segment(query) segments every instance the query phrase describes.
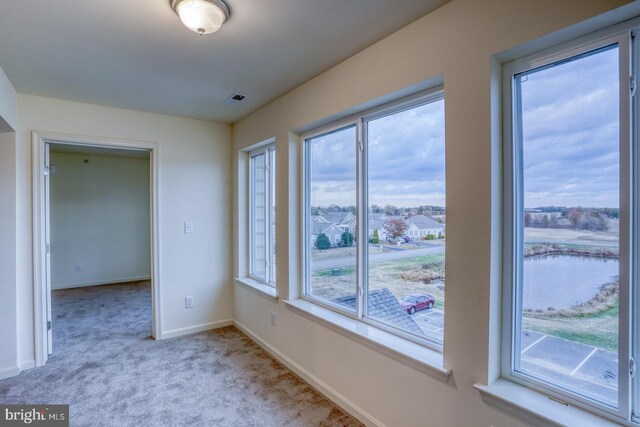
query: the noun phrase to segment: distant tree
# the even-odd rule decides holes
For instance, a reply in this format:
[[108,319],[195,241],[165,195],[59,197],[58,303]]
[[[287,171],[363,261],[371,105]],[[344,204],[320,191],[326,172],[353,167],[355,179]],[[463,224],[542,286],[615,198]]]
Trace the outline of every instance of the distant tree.
[[619,210],[614,208],[605,208],[604,210],[604,214],[610,218],[614,219],[618,219],[619,217]]
[[385,230],[390,239],[393,240],[397,239],[399,237],[403,236],[408,228],[408,226],[404,220],[400,219],[395,219],[393,220],[387,221],[384,225]]
[[382,213],[383,211],[382,207],[378,206],[380,205],[373,204],[372,206],[371,204],[371,213]]
[[524,226],[526,227],[530,227],[532,224],[532,218],[531,213],[527,212],[526,212],[524,216]]
[[353,246],[354,238],[354,236],[349,232],[343,232],[341,236],[341,246],[345,247],[349,247]]
[[379,242],[379,237],[378,230],[376,229],[374,229],[372,238],[371,239],[371,243],[376,244],[380,243]]
[[402,210],[392,205],[385,205],[384,209],[384,213],[387,215],[392,215],[392,216],[396,215],[400,215],[402,214]]
[[545,214],[542,218],[542,227],[544,228],[548,228],[549,226],[549,218],[547,214]]
[[590,230],[595,231],[605,231],[608,229],[608,225],[603,215],[598,212],[589,212],[582,216],[580,223],[580,229]]
[[331,243],[328,237],[323,233],[322,233],[320,234],[319,234],[316,240],[316,248],[320,250],[323,250],[328,249],[331,247]]
[[575,209],[570,209],[567,215],[570,221],[573,228],[578,228],[582,215],[582,214],[579,210]]

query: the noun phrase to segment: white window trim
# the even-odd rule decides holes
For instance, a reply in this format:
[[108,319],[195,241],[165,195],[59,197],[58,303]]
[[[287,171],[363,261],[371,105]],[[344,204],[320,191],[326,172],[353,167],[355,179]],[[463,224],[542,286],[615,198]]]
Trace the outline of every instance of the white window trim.
[[[564,402],[570,408],[576,407],[592,411],[602,417],[627,424],[630,413],[630,396],[629,381],[624,381],[629,375],[629,341],[623,337],[630,336],[629,281],[621,274],[620,281],[619,342],[619,364],[618,368],[619,390],[617,409],[536,378],[514,371],[514,348],[518,348],[516,344],[518,326],[514,324],[517,318],[514,314],[514,283],[519,260],[515,258],[519,252],[515,245],[524,243],[522,238],[514,239],[518,225],[516,212],[522,207],[517,205],[514,196],[518,180],[517,171],[514,166],[517,160],[513,149],[514,141],[512,123],[513,108],[512,99],[514,75],[535,68],[615,43],[619,44],[621,70],[620,87],[621,110],[620,115],[621,143],[620,162],[621,173],[620,204],[621,225],[620,232],[620,272],[628,271],[631,241],[629,227],[629,218],[623,219],[623,211],[628,212],[631,194],[629,165],[630,161],[628,134],[626,142],[624,129],[629,129],[629,74],[629,30],[638,24],[638,20],[595,33],[507,64],[503,68],[504,124],[504,184],[503,207],[504,224],[503,237],[504,256],[503,269],[503,284],[502,377],[554,399]],[[516,399],[509,398],[509,393],[501,394],[494,384],[487,386],[477,386],[483,393],[483,397],[499,394],[499,400],[510,403],[512,409],[519,407]],[[496,384],[502,386],[502,380]]]
[[[239,234],[244,236],[243,241],[239,243],[240,249],[238,253],[239,257],[238,272],[239,276],[234,278],[235,283],[248,289],[264,297],[273,301],[278,301],[277,287],[275,281],[270,284],[261,279],[254,276],[250,273],[252,269],[252,243],[251,226],[252,222],[251,201],[252,193],[251,170],[252,166],[251,158],[252,156],[268,150],[275,150],[275,139],[273,137],[249,147],[242,149],[238,153],[239,157],[238,161],[239,173],[238,177],[239,183],[239,202],[238,206],[240,222],[239,227],[243,232]],[[275,193],[271,196],[275,197]]]
[[[248,277],[258,282],[274,288],[277,287],[274,278],[275,267],[271,261],[271,254],[273,249],[272,234],[272,215],[271,208],[275,199],[275,195],[272,190],[272,177],[273,167],[271,158],[271,154],[275,151],[275,143],[271,143],[248,152],[249,167],[248,168],[249,177],[248,182],[248,203],[249,225],[248,229],[249,247],[249,256]],[[266,269],[265,273],[266,279],[261,278],[253,273],[254,247],[253,243],[254,235],[253,225],[254,223],[254,211],[253,207],[254,201],[253,174],[253,158],[263,154],[265,155],[265,167],[266,171],[265,188],[265,255]]]
[[[364,266],[367,266],[368,225],[366,176],[366,122],[390,115],[419,106],[444,99],[444,87],[441,85],[361,112],[306,132],[300,135],[302,183],[301,187],[300,210],[303,216],[300,228],[303,243],[303,255],[301,259],[300,277],[301,289],[300,299],[333,311],[364,324],[440,353],[443,353],[443,343],[436,339],[424,338],[405,331],[395,326],[367,316],[364,296],[368,292]],[[358,296],[355,313],[338,305],[311,295],[309,291],[310,277],[307,261],[310,257],[310,202],[309,157],[307,153],[307,140],[346,128],[355,127],[356,137],[354,148],[357,154],[356,177],[357,198],[356,211],[357,230],[356,259],[356,282],[354,293]]]
[[274,286],[268,285],[261,281],[258,281],[252,278],[248,277],[241,278],[235,278],[236,283],[240,284],[249,289],[264,297],[277,301],[278,297]]
[[508,380],[500,379],[489,385],[477,384],[473,385],[481,394],[483,401],[494,407],[510,414],[535,427],[556,427],[569,426],[592,427],[609,427],[620,426],[619,421],[610,421],[592,413],[571,405],[565,405],[550,398],[546,395]]

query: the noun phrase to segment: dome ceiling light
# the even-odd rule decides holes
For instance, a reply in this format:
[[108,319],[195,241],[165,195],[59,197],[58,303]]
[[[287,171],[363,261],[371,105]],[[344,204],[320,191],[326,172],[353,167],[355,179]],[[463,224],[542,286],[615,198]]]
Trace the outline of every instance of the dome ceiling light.
[[185,26],[189,29],[201,35],[213,33],[219,30],[222,25],[230,18],[230,10],[227,4],[222,0],[171,0],[171,7],[178,15]]

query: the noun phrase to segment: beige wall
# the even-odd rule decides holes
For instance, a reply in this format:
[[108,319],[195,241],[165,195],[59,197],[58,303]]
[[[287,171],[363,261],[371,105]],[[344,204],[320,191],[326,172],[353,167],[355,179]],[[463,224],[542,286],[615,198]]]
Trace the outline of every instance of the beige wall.
[[[229,189],[230,127],[224,124],[51,99],[18,94],[17,162],[18,276],[19,361],[23,367],[29,367],[34,358],[32,235],[32,195],[31,132],[35,130],[109,138],[156,142],[158,146],[159,178],[159,211],[161,322],[162,334],[184,332],[192,328],[232,318],[232,291],[230,283],[230,257],[229,253],[230,199]],[[183,298],[188,295],[194,297],[195,308],[185,311]],[[194,233],[187,235],[182,232],[185,220],[194,222]]]
[[1,132],[0,137],[0,296],[0,341],[2,349],[0,353],[0,379],[14,375],[18,372],[17,345],[17,311],[16,304],[17,300],[16,281],[16,211],[15,207],[16,197],[16,145],[14,132]]
[[50,162],[55,168],[55,173],[50,176],[51,287],[55,289],[147,279],[151,277],[150,202],[150,163],[148,154],[145,158],[51,152]]
[[[486,406],[472,384],[494,380],[499,373],[500,311],[499,299],[500,289],[500,67],[496,55],[503,59],[566,39],[622,17],[615,14],[545,38],[523,48],[504,52],[619,6],[626,1],[540,0],[455,0],[379,42],[301,86],[234,125],[234,210],[243,213],[244,199],[238,199],[237,151],[270,137],[276,137],[277,165],[277,202],[278,292],[283,299],[296,297],[300,285],[298,271],[301,251],[298,242],[300,214],[298,202],[299,169],[297,132],[375,104],[444,81],[446,104],[447,172],[447,290],[445,324],[445,365],[454,371],[448,385],[427,376],[290,311],[281,301],[276,303],[236,284],[234,289],[235,319],[255,335],[382,425],[423,426],[426,420],[415,417],[416,413],[427,414],[431,426],[513,426],[519,423],[507,416]],[[246,217],[234,221],[236,274],[244,261]],[[277,326],[271,326],[268,320],[271,310],[277,312]]]
[[14,375],[18,372],[17,357],[17,315],[16,302],[17,298],[16,281],[16,165],[16,136],[14,132],[16,125],[16,91],[0,67],[0,297],[0,340],[2,351],[0,351],[0,379]]
[[[1,67],[0,68],[0,132],[2,132],[15,129],[17,120],[16,107],[16,99],[17,95],[14,88]],[[10,129],[6,129],[7,125]]]

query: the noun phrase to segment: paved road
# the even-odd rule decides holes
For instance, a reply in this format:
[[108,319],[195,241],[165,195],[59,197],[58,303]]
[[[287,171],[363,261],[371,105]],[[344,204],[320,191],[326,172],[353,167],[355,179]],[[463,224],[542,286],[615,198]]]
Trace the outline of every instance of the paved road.
[[[436,254],[442,254],[446,251],[444,246],[432,246],[432,247],[417,249],[392,251],[390,252],[368,254],[370,262],[383,262],[420,256]],[[312,270],[317,271],[328,270],[333,268],[337,268],[355,266],[355,257],[342,257],[340,258],[335,258],[319,260],[312,263]]]

